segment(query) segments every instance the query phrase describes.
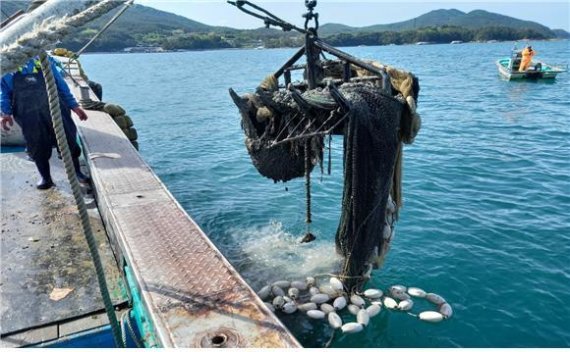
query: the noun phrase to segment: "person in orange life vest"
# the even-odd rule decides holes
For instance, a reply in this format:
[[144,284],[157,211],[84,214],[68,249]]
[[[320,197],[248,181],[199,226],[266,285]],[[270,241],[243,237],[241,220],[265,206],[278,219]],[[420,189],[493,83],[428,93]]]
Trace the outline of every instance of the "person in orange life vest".
[[531,62],[533,57],[536,53],[532,48],[531,46],[527,46],[522,52],[522,58],[521,63],[519,68],[519,72],[526,71],[528,68]]
[[[2,128],[8,131],[15,121],[21,126],[28,150],[36,165],[41,177],[37,185],[38,189],[48,189],[54,186],[50,172],[49,160],[52,154],[52,150],[56,143],[55,133],[52,126],[45,81],[38,57],[30,60],[15,72],[6,74],[2,77],[0,98],[1,114],[0,119]],[[53,60],[50,57],[50,62],[60,99],[60,106],[66,138],[69,145],[76,173],[80,182],[89,182],[89,178],[81,173],[79,162],[81,150],[76,140],[77,130],[71,116],[71,109],[83,121],[88,118],[75,99]]]

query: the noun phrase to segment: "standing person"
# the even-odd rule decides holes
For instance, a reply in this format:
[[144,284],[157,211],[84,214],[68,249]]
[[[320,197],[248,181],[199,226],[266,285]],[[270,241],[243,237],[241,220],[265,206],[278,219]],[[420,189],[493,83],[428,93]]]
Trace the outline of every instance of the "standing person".
[[[49,161],[53,148],[57,143],[52,124],[45,81],[40,61],[37,57],[30,60],[16,72],[6,74],[2,77],[0,102],[1,108],[1,126],[7,131],[13,124],[15,119],[22,129],[29,153],[35,163],[41,177],[36,188],[43,190],[51,188],[54,184],[51,177]],[[70,149],[76,173],[80,182],[86,183],[90,180],[80,171],[79,158],[81,150],[76,140],[77,130],[71,116],[72,109],[83,122],[88,119],[87,115],[79,106],[77,102],[56,66],[55,62],[50,57],[50,62],[60,98],[60,105],[65,133]]]
[[532,48],[531,46],[527,46],[522,52],[522,58],[521,63],[519,68],[519,72],[526,71],[531,62],[533,57],[536,53]]

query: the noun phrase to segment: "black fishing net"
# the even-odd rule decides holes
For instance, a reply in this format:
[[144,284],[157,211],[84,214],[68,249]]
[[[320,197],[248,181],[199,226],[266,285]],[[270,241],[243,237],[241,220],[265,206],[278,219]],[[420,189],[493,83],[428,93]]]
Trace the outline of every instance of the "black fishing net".
[[[413,129],[415,112],[411,111],[403,95],[396,90],[388,93],[372,81],[370,82],[347,83],[309,90],[305,87],[284,89],[259,87],[255,94],[246,94],[242,98],[230,89],[231,96],[242,114],[242,127],[246,136],[245,143],[254,165],[262,175],[277,181],[287,181],[293,178],[304,176],[307,164],[311,170],[323,160],[324,138],[327,134],[344,134],[344,186],[341,216],[335,240],[337,251],[344,259],[339,275],[350,290],[364,283],[372,264],[385,255],[390,237],[385,235],[384,229],[393,222],[386,219],[386,206],[390,194],[399,196],[400,171],[396,170],[401,164],[401,140],[413,140],[409,135]],[[417,98],[418,87],[416,78],[410,75],[414,80],[413,99]]]

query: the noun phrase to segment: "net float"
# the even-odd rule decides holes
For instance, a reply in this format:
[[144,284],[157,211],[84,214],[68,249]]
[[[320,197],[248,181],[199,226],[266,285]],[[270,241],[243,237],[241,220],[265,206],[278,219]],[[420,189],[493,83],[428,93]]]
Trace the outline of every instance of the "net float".
[[373,317],[379,314],[381,310],[381,305],[372,304],[366,308],[366,310],[368,313],[369,317]]
[[365,302],[363,298],[355,294],[352,294],[350,298],[351,303],[359,307],[363,307],[365,304]]
[[330,299],[329,295],[322,293],[318,293],[320,294],[313,295],[310,299],[311,302],[318,304],[324,303],[329,301]]
[[357,305],[350,304],[349,306],[348,304],[348,309],[351,314],[356,315],[357,315],[360,310],[360,307],[356,306]]
[[297,306],[298,309],[302,311],[316,310],[317,308],[317,304],[313,303],[314,302],[311,302],[303,304]]
[[325,313],[319,310],[310,310],[306,312],[308,313],[307,314],[310,318],[315,319],[324,319],[325,315]]
[[393,298],[389,297],[385,297],[383,302],[386,307],[390,309],[396,309],[398,306],[398,304]]
[[444,317],[446,319],[450,318],[453,314],[453,312],[452,308],[449,303],[445,303],[441,305],[439,309],[439,313],[441,313]]
[[347,333],[355,333],[359,332],[363,330],[363,326],[360,324],[358,323],[352,322],[350,323],[344,324],[341,328],[342,332]]
[[346,298],[342,296],[336,298],[333,303],[333,307],[338,311],[343,309],[346,307],[347,303]]
[[425,298],[430,302],[434,304],[439,305],[445,303],[446,303],[445,299],[442,297],[434,293],[428,293]]
[[257,293],[257,295],[262,299],[260,300],[264,300],[268,299],[271,293],[271,287],[269,286],[263,286]]
[[442,321],[444,317],[441,313],[433,311],[426,311],[422,312],[418,315],[419,319],[425,321],[434,323]]
[[410,296],[422,298],[426,297],[427,293],[423,290],[419,288],[413,287],[409,287],[411,288],[408,288],[407,292]]
[[414,303],[413,302],[411,299],[406,299],[408,300],[402,300],[402,301],[398,303],[398,309],[404,311],[408,311],[412,309]]
[[339,315],[335,312],[331,312],[330,314],[329,312],[328,319],[329,325],[334,329],[338,329],[342,327],[342,320]]
[[375,299],[379,298],[383,296],[383,292],[381,290],[375,289],[368,289],[363,292],[365,297],[371,299]]
[[335,311],[335,308],[331,305],[327,303],[324,303],[320,305],[320,310],[322,311],[326,314],[328,314]]
[[363,325],[364,326],[368,325],[370,318],[368,313],[366,309],[362,309],[358,312],[357,317],[357,322]]
[[271,290],[274,296],[285,296],[285,293],[283,289],[278,286],[272,286]]

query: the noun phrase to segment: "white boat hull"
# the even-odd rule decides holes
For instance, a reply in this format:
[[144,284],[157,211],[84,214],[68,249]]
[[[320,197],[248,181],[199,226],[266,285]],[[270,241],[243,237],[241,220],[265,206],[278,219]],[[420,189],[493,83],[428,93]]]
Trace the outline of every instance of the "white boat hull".
[[[548,65],[542,62],[535,62],[533,61],[528,70],[524,71],[513,70],[509,68],[510,66],[510,58],[497,60],[496,64],[500,75],[504,78],[508,80],[529,79],[553,79],[560,73],[567,71],[559,67]],[[536,70],[537,64],[540,64],[538,70]]]

